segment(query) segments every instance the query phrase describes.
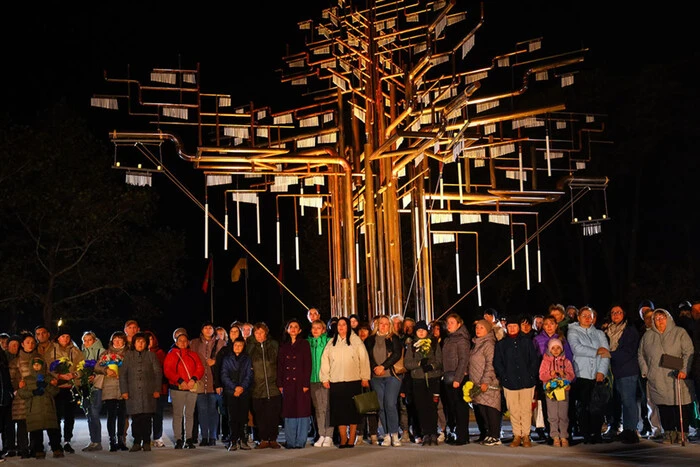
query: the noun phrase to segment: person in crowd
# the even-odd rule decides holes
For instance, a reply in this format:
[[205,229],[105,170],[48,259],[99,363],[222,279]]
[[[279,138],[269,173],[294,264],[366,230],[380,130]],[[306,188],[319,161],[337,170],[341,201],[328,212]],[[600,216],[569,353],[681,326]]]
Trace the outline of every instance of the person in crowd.
[[558,327],[566,337],[568,333],[568,327],[571,322],[575,322],[577,319],[572,320],[567,314],[566,310],[563,305],[559,304],[551,304],[548,309],[549,315],[553,316],[556,322]]
[[[613,389],[618,397],[616,398],[622,406],[622,421],[623,429],[619,436],[620,441],[627,444],[638,443],[637,427],[639,420],[637,398],[638,381],[640,371],[637,358],[639,345],[639,334],[636,328],[628,323],[624,309],[619,305],[615,305],[610,308],[609,316],[610,322],[605,331],[608,338],[611,357],[610,366],[613,379]],[[617,432],[616,426],[620,423],[618,419],[617,423],[613,423],[613,429]],[[613,410],[614,414],[619,411]]]
[[7,352],[7,343],[9,340],[10,336],[8,333],[4,332],[0,332],[0,350]]
[[686,331],[692,338],[693,330],[692,303],[688,300],[683,300],[677,305],[676,310],[676,320],[675,318],[676,325],[686,330]]
[[[10,375],[14,392],[19,389],[20,382],[32,373],[32,360],[39,355],[36,349],[37,345],[37,341],[33,335],[29,333],[20,334],[20,349],[16,358],[12,359],[9,363]],[[27,405],[26,400],[20,397],[15,397],[12,402],[12,420],[16,427],[14,431],[15,435],[15,442],[10,444],[10,450],[16,450],[18,455],[23,459],[31,457],[27,425]]]
[[527,315],[523,315],[519,318],[520,324],[521,333],[526,336],[532,339],[535,337],[536,333],[534,329],[533,330],[533,325],[531,317]]
[[592,406],[591,398],[595,385],[605,381],[609,370],[611,357],[608,340],[604,332],[596,328],[593,324],[596,313],[594,309],[588,306],[583,306],[578,313],[578,322],[569,325],[567,335],[573,354],[573,362],[576,378],[572,385],[572,396],[576,409],[576,418],[585,443],[597,444],[602,442],[601,428],[603,421],[603,415],[602,408]]
[[250,408],[250,389],[253,383],[253,376],[252,363],[249,356],[245,351],[246,342],[240,334],[232,340],[232,353],[226,353],[221,364],[221,379],[228,412],[228,417],[230,438],[226,443],[227,451],[246,450],[251,449],[247,442],[247,436],[245,432]]
[[553,440],[552,445],[556,447],[570,447],[568,428],[569,423],[568,408],[570,401],[570,393],[571,383],[575,378],[575,374],[572,361],[565,356],[564,349],[564,344],[561,339],[555,337],[548,340],[547,348],[539,367],[539,379],[545,386],[551,381],[561,380],[570,382],[558,391],[553,391],[545,397],[545,403],[547,407],[547,415],[550,435]]
[[125,322],[124,328],[124,332],[126,336],[126,341],[127,349],[131,348],[133,342],[133,338],[136,334],[140,332],[140,327],[137,321],[133,319],[130,319]]
[[[399,424],[402,432],[401,437],[402,442],[407,443],[411,443],[411,430],[413,433],[413,438],[416,443],[421,443],[420,430],[419,422],[413,398],[412,390],[413,390],[412,380],[409,372],[405,372],[402,377],[401,387],[398,401],[399,419]],[[408,345],[412,345],[415,338],[414,330],[416,322],[412,317],[404,317],[402,326],[403,328],[400,335],[403,349]]]
[[438,445],[437,434],[437,403],[440,396],[440,381],[442,374],[442,350],[436,338],[430,335],[427,324],[424,319],[416,322],[414,342],[405,347],[405,367],[411,374],[413,388],[412,392],[418,420],[421,430],[423,446]]
[[46,365],[43,359],[37,356],[31,359],[32,370],[30,374],[20,381],[17,396],[25,400],[27,411],[26,417],[27,425],[31,440],[31,449],[37,459],[43,459],[46,455],[44,448],[44,430],[48,433],[49,442],[54,458],[64,458],[64,449],[61,445],[61,437],[55,403],[55,399],[60,391],[58,387],[59,382],[57,378],[47,371]]
[[503,389],[507,407],[510,413],[510,419],[514,437],[509,447],[531,447],[530,431],[533,409],[532,405],[539,366],[539,358],[530,338],[520,333],[519,319],[511,316],[507,324],[505,337],[496,343],[494,357],[494,369]]
[[307,314],[307,319],[311,325],[314,321],[322,319],[320,313],[318,309],[314,307],[308,309]]
[[349,318],[351,325],[351,329],[356,335],[358,331],[358,327],[360,323],[359,316],[356,314],[352,314],[347,318]]
[[278,449],[282,447],[277,440],[279,432],[278,426],[282,407],[282,398],[277,381],[277,367],[279,346],[278,342],[269,336],[269,328],[265,323],[259,322],[254,325],[254,342],[247,345],[247,351],[251,359],[253,369],[252,406],[259,442],[255,449],[262,449],[269,448]]
[[228,345],[229,341],[228,332],[223,326],[216,326],[215,329],[215,336],[216,340],[223,341],[225,345],[223,346]]
[[489,321],[483,319],[477,321],[475,325],[475,336],[472,340],[473,346],[470,353],[469,366],[469,376],[475,387],[479,387],[479,393],[472,398],[475,414],[479,414],[477,420],[480,433],[479,443],[488,446],[501,445],[500,435],[501,431],[501,398],[500,383],[496,375],[493,363],[495,352],[496,338],[492,330],[493,324]]
[[[158,448],[166,447],[163,438],[163,416],[165,408],[168,402],[168,381],[163,373],[161,380],[160,391],[160,395],[156,400],[156,407],[152,420],[153,422],[152,439],[151,446]],[[167,353],[159,346],[159,342],[154,332],[147,330],[143,332],[149,337],[148,348],[150,352],[154,353],[161,367],[161,374]]]
[[[174,347],[167,354],[164,362],[163,371],[168,380],[173,413],[172,428],[176,440],[175,449],[196,449],[194,438],[188,438],[183,442],[184,437],[191,434],[194,428],[193,418],[197,399],[197,382],[203,378],[205,370],[200,356],[189,348],[189,337],[185,331],[177,335]],[[183,432],[183,416],[185,425]]]
[[558,325],[556,318],[552,315],[548,315],[543,319],[542,326],[542,331],[532,339],[540,359],[544,356],[548,348],[548,341],[551,339],[556,338],[562,341],[565,357],[571,361],[573,361],[573,353],[566,337],[562,330]]
[[[102,404],[102,383],[105,375],[92,375],[92,386],[90,389],[90,408],[86,415],[89,431],[90,443],[81,450],[84,452],[89,452],[102,450],[101,438],[102,434],[102,427],[100,415]],[[86,361],[91,360],[97,361],[104,350],[103,344],[93,331],[88,330],[83,333],[82,338],[83,345],[81,348]],[[99,384],[95,384],[95,379],[98,379]]]
[[538,314],[533,316],[533,328],[536,334],[539,334],[542,330],[544,316],[540,314]]
[[[361,422],[358,424],[356,440],[356,444],[359,444],[363,439],[365,435],[369,436],[368,443],[374,445],[378,445],[378,430],[379,418],[378,413],[368,413],[361,417]],[[358,335],[362,341],[364,343],[371,334],[373,329],[377,326],[370,327],[369,323],[363,322],[358,327]],[[376,323],[378,317],[375,317],[374,323]]]
[[[441,378],[440,385],[440,396],[438,400],[437,413],[438,419],[439,433],[437,439],[438,445],[446,441],[447,429],[448,424],[453,427],[454,423],[449,424],[446,415],[443,401],[446,396],[444,383]],[[428,325],[432,336],[436,339],[438,345],[442,348],[444,341],[444,337],[446,333],[445,325],[444,321],[440,319],[435,319]]]
[[244,339],[248,339],[252,335],[253,331],[253,324],[248,322],[245,322],[240,326],[242,333]]
[[501,340],[505,334],[505,329],[501,322],[499,314],[497,310],[493,308],[486,308],[483,313],[483,319],[492,323],[492,330],[497,340]]
[[202,362],[205,371],[197,386],[197,398],[196,407],[201,436],[200,446],[215,446],[219,420],[219,414],[217,406],[217,393],[212,368],[216,362],[216,355],[225,345],[225,341],[216,339],[214,324],[208,321],[200,326],[200,335],[190,341],[190,350],[198,354]]
[[[640,379],[639,392],[641,393],[640,410],[642,421],[642,428],[640,436],[656,440],[663,438],[663,432],[658,408],[648,395],[648,382],[646,378],[642,377],[640,369]],[[643,335],[652,329],[654,305],[651,300],[645,299],[639,303],[638,310],[642,324],[640,330],[640,343]]]
[[7,343],[7,349],[2,353],[5,353],[8,359],[8,361],[16,358],[19,353],[21,345],[21,334],[16,334],[9,337]]
[[[127,451],[125,440],[126,406],[119,387],[119,369],[127,349],[126,344],[126,334],[122,331],[115,331],[110,338],[108,348],[102,352],[95,367],[96,380],[95,386],[102,390],[102,401],[107,413],[107,426],[110,445],[110,452]],[[98,375],[104,376],[98,379]]]
[[694,348],[694,353],[690,375],[691,375],[694,382],[695,390],[695,409],[696,421],[695,419],[696,437],[700,426],[700,301],[694,301],[691,308],[691,315],[693,319],[693,331],[691,336]]
[[310,392],[315,417],[316,429],[318,437],[314,444],[315,447],[333,447],[333,427],[330,423],[330,412],[328,402],[329,394],[329,390],[323,386],[319,376],[322,354],[329,340],[326,330],[326,325],[319,318],[311,323],[311,334],[307,339],[310,346],[311,361]]
[[578,308],[574,305],[568,305],[565,310],[565,312],[571,323],[572,322],[576,322],[578,318]]
[[41,356],[45,355],[45,354],[49,347],[53,345],[53,343],[51,340],[51,334],[49,330],[46,326],[40,325],[34,328],[34,337],[36,338],[37,344],[36,349],[38,354]]
[[132,436],[134,440],[130,452],[145,451],[151,451],[151,444],[152,420],[156,411],[157,401],[161,397],[162,375],[162,367],[155,353],[149,350],[149,337],[146,333],[138,332],[132,338],[131,349],[126,351],[120,373],[119,382],[122,399],[126,401],[126,410],[132,421]]
[[327,333],[329,337],[329,338],[333,338],[336,334],[337,330],[338,317],[331,317],[327,323]]
[[365,346],[359,337],[350,330],[350,324],[348,318],[340,317],[337,324],[337,331],[332,340],[327,344],[322,356],[319,378],[325,387],[329,389],[330,423],[338,429],[340,440],[340,448],[354,447],[357,425],[361,419],[354,404],[353,396],[361,393],[364,388],[369,388],[370,372],[369,357]]
[[448,411],[455,413],[455,439],[445,441],[457,445],[469,444],[469,406],[463,397],[463,387],[468,379],[469,361],[470,357],[471,337],[461,317],[456,313],[450,313],[446,319],[446,326],[448,334],[444,342],[442,350],[443,368],[443,379],[446,389]]
[[305,447],[310,427],[311,407],[310,387],[311,371],[311,349],[308,341],[300,337],[301,333],[301,326],[298,320],[292,319],[286,323],[283,341],[279,348],[277,367],[277,383],[282,396],[282,416],[284,420],[284,426],[286,443],[285,447],[289,449],[300,449]]
[[395,314],[390,316],[393,328],[393,333],[402,338],[403,334],[403,323],[404,317],[400,314]]
[[370,386],[377,393],[380,407],[379,416],[384,432],[383,446],[402,446],[399,437],[399,417],[397,403],[402,383],[403,376],[398,374],[394,370],[394,365],[401,359],[404,348],[400,339],[393,331],[393,327],[390,318],[385,315],[380,315],[376,322],[376,326],[364,343],[369,359],[371,374]]
[[11,446],[14,450],[15,439],[11,413],[14,390],[11,379],[9,368],[9,361],[6,353],[4,349],[0,349],[0,432],[2,435],[3,449],[0,453],[0,462],[4,461],[5,455],[10,449]]
[[[63,450],[68,453],[76,453],[71,444],[74,429],[76,405],[73,399],[73,380],[79,376],[77,369],[78,364],[85,359],[82,352],[71,338],[70,329],[66,326],[61,326],[57,332],[56,342],[49,346],[42,357],[47,364],[52,377],[58,380],[59,391],[55,399],[56,414],[59,425],[63,422]],[[70,362],[65,371],[51,371],[51,364],[65,357]]]
[[[652,328],[642,336],[638,351],[638,361],[643,379],[647,377],[648,385],[648,396],[658,407],[662,426],[664,430],[664,443],[671,444],[686,442],[693,399],[687,379],[694,350],[691,338],[684,329],[676,325],[670,313],[666,309],[658,308],[653,311]],[[664,354],[682,358],[682,366],[679,370],[661,366],[661,361]]]
[[219,408],[221,414],[220,431],[222,435],[222,441],[228,446],[230,446],[230,434],[229,430],[230,424],[228,417],[227,398],[224,393],[224,386],[221,377],[221,370],[224,358],[233,354],[233,343],[238,337],[242,337],[241,327],[242,323],[238,321],[235,321],[230,324],[225,345],[217,352],[214,365],[212,368],[212,373],[217,394],[221,399],[221,404]]

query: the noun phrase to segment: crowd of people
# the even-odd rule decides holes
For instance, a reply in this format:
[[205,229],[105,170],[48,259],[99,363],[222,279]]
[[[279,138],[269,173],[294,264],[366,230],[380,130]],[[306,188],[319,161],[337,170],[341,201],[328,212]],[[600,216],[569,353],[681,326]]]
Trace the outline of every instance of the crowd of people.
[[[700,380],[700,303],[684,302],[672,313],[645,300],[638,306],[639,320],[630,318],[623,307],[615,303],[601,320],[594,308],[550,304],[546,314],[502,317],[490,307],[480,319],[467,324],[457,312],[429,323],[398,315],[374,317],[371,323],[361,322],[357,315],[334,317],[325,323],[316,307],[308,310],[307,321],[286,321],[280,342],[275,339],[265,323],[232,322],[227,329],[205,321],[195,337],[182,327],[173,331],[171,348],[163,349],[153,331],[142,331],[135,320],[127,320],[123,330],[112,333],[105,346],[93,331],[82,332],[79,346],[67,325],[52,332],[44,326],[14,334],[0,333],[0,423],[4,456],[45,458],[45,433],[54,458],[75,452],[72,443],[77,410],[83,409],[91,441],[81,449],[86,452],[103,450],[103,413],[106,418],[109,451],[149,451],[167,446],[163,428],[163,410],[171,403],[173,444],[176,450],[221,444],[230,451],[283,447],[277,440],[282,426],[286,449],[302,449],[312,437],[312,446],[350,448],[362,442],[393,448],[412,442],[428,446],[446,443],[460,446],[475,442],[488,446],[532,447],[533,441],[566,448],[576,439],[593,444],[611,440],[637,444],[642,436],[670,443],[689,443],[690,428],[697,429]],[[368,390],[376,393],[380,410],[360,414],[354,398]],[[509,418],[513,439],[503,440],[502,420]],[[473,414],[479,436],[472,441],[470,410]]]

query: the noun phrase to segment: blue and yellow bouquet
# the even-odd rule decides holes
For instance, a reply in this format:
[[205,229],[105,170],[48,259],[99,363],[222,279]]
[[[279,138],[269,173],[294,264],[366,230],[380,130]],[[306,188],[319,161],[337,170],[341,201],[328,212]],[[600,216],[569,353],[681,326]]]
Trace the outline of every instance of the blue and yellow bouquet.
[[122,356],[116,353],[112,352],[108,352],[103,354],[100,358],[99,365],[106,367],[114,371],[118,375],[118,370],[122,363]]
[[76,365],[76,369],[80,375],[80,379],[73,381],[72,394],[73,392],[73,398],[87,416],[91,406],[91,400],[93,388],[93,377],[95,370],[96,360],[83,360]]
[[550,380],[546,383],[544,385],[546,396],[553,400],[562,401],[566,399],[566,395],[565,391],[570,387],[571,382],[569,380],[557,377]]
[[50,364],[49,371],[53,373],[60,374],[65,374],[70,373],[70,368],[73,364],[69,358],[65,357],[61,357]]

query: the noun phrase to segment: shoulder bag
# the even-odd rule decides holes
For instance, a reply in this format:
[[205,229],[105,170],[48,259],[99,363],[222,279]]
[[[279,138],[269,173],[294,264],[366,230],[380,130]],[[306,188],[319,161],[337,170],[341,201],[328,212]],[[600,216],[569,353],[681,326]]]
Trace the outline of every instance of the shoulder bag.
[[361,393],[354,396],[353,395],[353,399],[357,412],[362,415],[371,414],[376,414],[380,409],[378,397],[376,391],[364,391]]
[[[183,358],[182,357],[180,352],[177,353],[177,354],[185,369],[188,376],[188,381],[192,379],[192,377]],[[200,390],[199,389],[201,382],[202,381],[199,380],[195,381],[195,385],[190,389],[188,390],[191,392],[196,393]],[[183,390],[185,390],[186,386],[183,386]]]

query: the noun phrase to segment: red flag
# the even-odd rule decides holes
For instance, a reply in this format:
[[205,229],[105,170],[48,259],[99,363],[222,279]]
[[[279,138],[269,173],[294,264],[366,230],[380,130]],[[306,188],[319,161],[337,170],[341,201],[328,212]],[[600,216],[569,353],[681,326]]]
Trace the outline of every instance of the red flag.
[[213,274],[213,260],[214,259],[210,258],[208,265],[202,285],[202,291],[207,294],[209,287],[209,283],[212,278]]

